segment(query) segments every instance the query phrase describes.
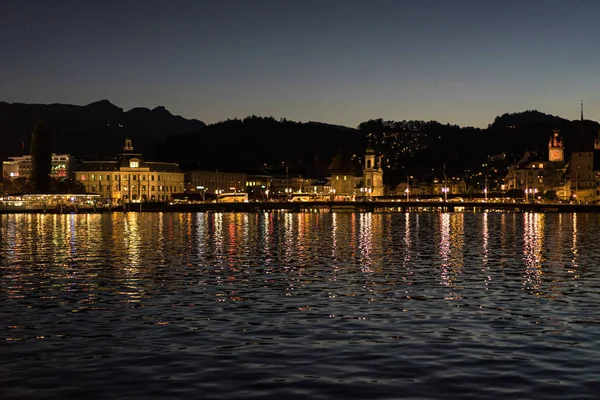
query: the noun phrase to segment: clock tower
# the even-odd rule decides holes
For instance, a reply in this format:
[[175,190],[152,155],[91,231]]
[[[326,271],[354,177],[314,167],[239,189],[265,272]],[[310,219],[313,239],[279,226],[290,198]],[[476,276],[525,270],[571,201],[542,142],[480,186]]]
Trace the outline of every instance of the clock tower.
[[553,129],[553,135],[550,140],[548,144],[549,154],[549,162],[564,162],[564,151],[563,146],[562,139],[559,134],[560,131],[557,129]]

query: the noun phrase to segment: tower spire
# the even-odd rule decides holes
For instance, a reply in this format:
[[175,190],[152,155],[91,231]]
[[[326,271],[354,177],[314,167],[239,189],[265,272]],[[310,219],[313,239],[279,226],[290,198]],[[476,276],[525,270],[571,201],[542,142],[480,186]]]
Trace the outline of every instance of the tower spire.
[[583,140],[583,126],[584,122],[583,111],[583,100],[581,100],[581,114],[580,131],[580,140]]

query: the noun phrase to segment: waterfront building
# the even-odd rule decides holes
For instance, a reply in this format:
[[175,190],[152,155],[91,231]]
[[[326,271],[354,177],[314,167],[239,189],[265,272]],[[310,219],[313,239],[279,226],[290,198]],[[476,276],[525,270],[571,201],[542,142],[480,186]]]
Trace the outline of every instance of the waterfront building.
[[581,126],[578,139],[575,141],[570,163],[571,190],[573,194],[573,198],[576,202],[583,203],[591,202],[596,203],[600,198],[600,192],[598,189],[600,185],[600,132],[594,141],[589,140],[584,133],[583,102],[581,108]]
[[75,180],[83,184],[87,193],[99,194],[102,198],[115,204],[135,202],[164,202],[172,200],[173,194],[184,192],[184,174],[175,163],[154,162],[146,161],[141,153],[135,153],[133,147],[131,139],[126,138],[123,152],[115,156],[113,160],[103,161],[82,161],[81,165],[75,173]]
[[312,193],[318,195],[331,195],[332,189],[329,179],[325,178],[320,178],[318,179],[307,179],[305,184],[302,189],[302,192],[307,193]]
[[[27,178],[31,175],[32,167],[32,155],[23,155],[25,156],[9,157],[8,161],[3,161],[2,165],[3,179],[12,179],[22,177]],[[51,159],[51,176],[57,178],[72,178],[73,174],[74,158],[68,154],[52,154]]]
[[271,190],[271,186],[272,176],[261,172],[256,172],[254,173],[248,173],[246,183],[246,191],[249,195],[249,199],[253,200],[266,201],[270,198]]
[[432,181],[428,187],[427,194],[443,196],[445,192],[444,193],[444,188],[447,188],[446,194],[450,195],[462,195],[467,194],[467,186],[466,182],[463,178],[453,177],[444,179],[440,179],[436,177]]
[[332,198],[336,200],[354,200],[358,188],[360,188],[363,177],[362,170],[360,164],[354,161],[346,150],[341,150],[334,158],[329,167],[331,191]]
[[218,170],[193,170],[185,172],[186,192],[192,192],[197,191],[204,192],[213,196],[223,193],[236,192],[246,192],[247,178],[247,174],[245,173],[223,171]]
[[[569,164],[564,161],[564,150],[559,130],[555,129],[548,143],[548,159],[546,160],[539,156],[537,152],[526,152],[519,161],[509,166],[508,173],[506,178],[507,190],[517,189],[522,190],[524,195],[527,200],[536,198],[542,196],[549,191],[553,191],[559,200],[567,200],[571,197],[571,193],[568,174],[569,170]],[[576,155],[575,158],[581,158]],[[573,162],[572,156],[571,167]]]

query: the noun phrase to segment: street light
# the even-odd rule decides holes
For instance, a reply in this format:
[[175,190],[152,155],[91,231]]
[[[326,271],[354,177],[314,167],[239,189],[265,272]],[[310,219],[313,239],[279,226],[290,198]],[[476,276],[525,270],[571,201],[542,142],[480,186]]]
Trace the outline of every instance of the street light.
[[485,175],[485,179],[484,196],[485,202],[487,202],[487,175]]
[[202,191],[202,201],[205,202],[205,190],[204,186],[197,186],[197,190]]

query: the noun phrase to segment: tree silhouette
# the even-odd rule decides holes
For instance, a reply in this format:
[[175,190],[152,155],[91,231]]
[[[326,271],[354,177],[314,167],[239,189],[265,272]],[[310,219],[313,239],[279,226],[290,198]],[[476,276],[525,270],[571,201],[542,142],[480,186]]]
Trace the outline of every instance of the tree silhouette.
[[50,189],[51,156],[51,150],[50,137],[43,121],[39,120],[35,125],[31,137],[31,146],[30,150],[32,159],[32,169],[30,178],[35,192],[40,193],[48,193]]

